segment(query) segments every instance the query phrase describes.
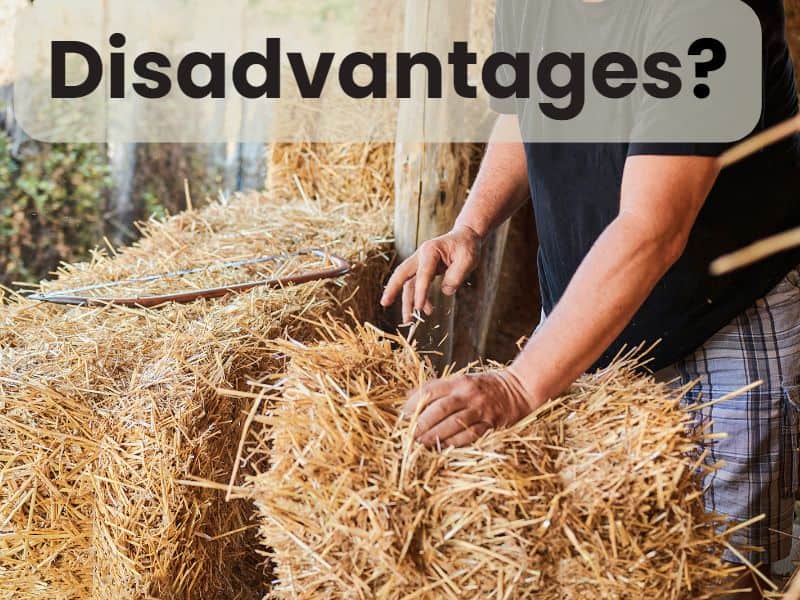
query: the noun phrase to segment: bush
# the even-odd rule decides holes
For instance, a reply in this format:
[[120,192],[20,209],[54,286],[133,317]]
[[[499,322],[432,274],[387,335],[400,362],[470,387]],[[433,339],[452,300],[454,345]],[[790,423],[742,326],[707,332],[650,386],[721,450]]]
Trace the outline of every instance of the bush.
[[7,285],[14,281],[35,281],[45,277],[62,261],[81,260],[103,237],[103,213],[110,184],[109,167],[104,145],[58,144],[49,145],[30,142],[24,146],[18,157],[13,154],[8,136],[0,131],[0,283]]

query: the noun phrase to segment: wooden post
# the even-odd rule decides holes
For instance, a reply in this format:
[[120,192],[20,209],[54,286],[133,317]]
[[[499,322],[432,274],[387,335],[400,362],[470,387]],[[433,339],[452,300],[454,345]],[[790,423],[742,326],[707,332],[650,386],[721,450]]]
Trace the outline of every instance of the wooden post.
[[[492,358],[504,361],[510,360],[515,354],[514,343],[519,337],[530,334],[538,319],[540,306],[536,276],[536,236],[530,206],[506,223],[485,241],[480,264],[455,299],[443,297],[436,282],[431,298],[437,309],[415,335],[422,350],[435,350],[441,354],[436,363],[440,368],[452,363],[462,366],[479,358]],[[482,148],[474,144],[424,144],[413,141],[423,139],[427,127],[432,128],[447,118],[445,103],[426,101],[424,70],[412,72],[414,99],[400,103],[395,169],[396,204],[395,209],[395,239],[400,260],[407,258],[424,242],[450,230],[462,206],[482,155]],[[411,52],[426,50],[445,56],[452,41],[469,39],[471,4],[458,0],[410,0],[406,8],[405,49]],[[478,10],[479,15],[471,30],[480,32],[492,26],[491,20]]]
[[[440,368],[453,363],[462,366],[479,358],[491,358],[506,362],[515,356],[514,342],[519,338],[530,334],[538,321],[540,307],[536,271],[537,243],[531,208],[527,207],[489,237],[484,244],[480,265],[454,299],[442,296],[436,281],[431,299],[437,309],[417,331],[416,338],[421,349],[440,352],[439,360],[435,361]],[[425,73],[422,69],[412,72],[412,90],[415,99],[400,102],[395,163],[395,239],[400,260],[407,258],[424,242],[450,230],[462,206],[482,155],[482,148],[474,144],[424,144],[416,142],[448,120],[456,123],[458,115],[452,115],[453,104],[425,100]],[[468,39],[470,29],[479,32],[491,27],[491,20],[480,17],[476,23],[470,24],[471,5],[459,0],[411,0],[406,8],[405,49],[410,52],[427,50],[441,57],[446,55],[453,41]]]
[[[423,68],[412,71],[412,99],[401,101],[398,118],[395,172],[396,201],[395,214],[395,239],[400,260],[411,255],[421,244],[450,230],[467,194],[469,166],[466,148],[456,144],[426,144],[418,141],[425,139],[426,125],[445,117],[446,102],[426,100],[427,79]],[[429,51],[441,57],[446,56],[454,40],[465,39],[469,32],[469,3],[462,0],[408,0],[406,7],[405,49],[411,52]],[[439,366],[450,364],[452,356],[453,300],[442,295],[437,284],[432,299],[437,311],[417,331],[417,339],[423,349],[440,351]]]
[[137,143],[108,143],[108,155],[110,164],[112,187],[104,219],[106,226],[106,235],[116,247],[120,247],[130,244],[138,237],[134,225],[137,219],[141,218],[141,199],[134,196],[134,177],[137,165]]
[[[110,168],[111,188],[104,217],[105,233],[115,247],[127,246],[139,237],[134,224],[142,215],[142,199],[134,196],[134,178],[137,166],[137,144],[109,140],[107,147]],[[102,0],[103,20],[105,32],[104,39],[107,40],[113,31],[110,24],[112,20],[112,8],[107,0]],[[125,103],[119,110],[125,110],[125,122],[135,123],[137,108],[137,103]],[[127,5],[121,9],[118,4],[117,10],[128,10]],[[106,79],[106,87],[110,86],[110,81]],[[106,104],[106,111],[110,111],[110,106]],[[106,114],[106,123],[111,122]]]

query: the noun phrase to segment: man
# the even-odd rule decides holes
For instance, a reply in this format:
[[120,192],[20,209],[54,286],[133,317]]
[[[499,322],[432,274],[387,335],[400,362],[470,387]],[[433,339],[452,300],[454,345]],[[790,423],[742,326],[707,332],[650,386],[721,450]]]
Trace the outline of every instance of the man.
[[[397,269],[388,284],[381,304],[389,307],[402,293],[403,317],[408,323],[414,310],[431,313],[428,291],[436,275],[443,275],[442,291],[453,296],[477,264],[482,241],[532,196],[537,221],[541,291],[546,319],[511,366],[490,373],[433,381],[411,397],[405,409],[409,414],[424,400],[416,435],[424,445],[466,446],[490,429],[512,425],[566,389],[585,371],[607,365],[622,347],[660,340],[649,367],[665,378],[675,373],[683,382],[700,381],[686,401],[714,400],[761,379],[765,384],[743,396],[705,409],[701,417],[715,420],[714,430],[730,434],[712,447],[708,461],[725,465],[707,481],[706,507],[743,522],[764,513],[766,519],[737,533],[736,544],[764,548],[744,553],[750,561],[768,565],[785,557],[790,549],[793,501],[798,485],[798,409],[800,398],[800,274],[793,270],[800,262],[800,252],[788,252],[720,279],[709,276],[709,263],[716,257],[800,223],[800,143],[793,137],[721,173],[716,158],[724,146],[696,144],[490,144],[472,191],[451,232],[426,243]],[[763,25],[764,101],[758,132],[797,114],[797,92],[785,37],[783,7],[780,0],[747,0]],[[518,128],[519,109],[512,108],[498,122],[498,128]],[[512,20],[524,21],[522,15],[505,15]]]

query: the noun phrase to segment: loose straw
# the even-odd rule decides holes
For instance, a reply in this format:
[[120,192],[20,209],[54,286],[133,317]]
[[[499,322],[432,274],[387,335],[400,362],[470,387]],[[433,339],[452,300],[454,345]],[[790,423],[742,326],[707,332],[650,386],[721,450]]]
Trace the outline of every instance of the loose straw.
[[193,212],[194,208],[190,191],[189,183],[188,179],[184,179],[184,188],[186,204],[186,212]]

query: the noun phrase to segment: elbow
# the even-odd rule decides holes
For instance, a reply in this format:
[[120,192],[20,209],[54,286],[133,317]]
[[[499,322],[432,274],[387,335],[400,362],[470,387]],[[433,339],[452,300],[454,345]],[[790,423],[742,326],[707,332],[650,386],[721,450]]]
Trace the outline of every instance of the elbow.
[[666,235],[659,245],[662,248],[665,271],[672,267],[685,253],[688,242],[688,234],[682,231],[677,232],[672,232]]
[[636,240],[636,254],[648,258],[651,263],[656,265],[665,272],[671,268],[683,255],[686,249],[692,226],[688,223],[666,223],[655,220],[638,218],[631,215],[621,215],[622,219],[627,221],[626,228],[630,236]]

